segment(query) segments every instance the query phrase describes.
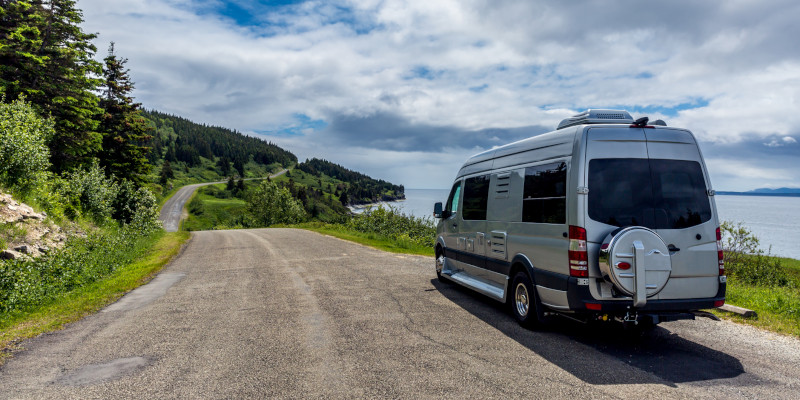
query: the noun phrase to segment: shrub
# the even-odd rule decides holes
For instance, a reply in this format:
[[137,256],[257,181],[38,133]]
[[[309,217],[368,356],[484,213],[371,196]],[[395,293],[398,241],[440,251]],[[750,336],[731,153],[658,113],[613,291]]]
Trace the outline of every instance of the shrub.
[[258,187],[249,194],[248,199],[248,211],[252,216],[255,224],[259,226],[268,226],[281,223],[290,224],[304,221],[307,217],[306,213],[302,205],[299,201],[292,197],[291,192],[285,188],[280,188],[273,182],[264,179]]
[[26,192],[42,179],[42,175],[50,167],[47,142],[54,133],[52,122],[40,117],[24,99],[20,99],[8,104],[0,103],[0,183],[11,188],[17,188]]
[[721,223],[721,230],[723,238],[723,248],[725,252],[725,262],[726,274],[733,279],[745,283],[762,286],[789,286],[791,282],[781,264],[779,259],[771,256],[759,247],[760,243],[758,238],[740,222],[735,223],[728,221]]
[[[97,222],[102,222],[111,217],[119,188],[112,178],[106,176],[103,169],[96,162],[87,168],[83,168],[64,174],[67,182],[66,196],[73,208],[69,214],[74,214],[76,209],[80,211],[82,215],[92,218]],[[67,215],[72,219],[78,215]]]
[[433,247],[435,243],[436,230],[430,218],[421,218],[403,214],[397,209],[391,206],[386,207],[380,206],[376,208],[369,208],[361,214],[353,216],[345,225],[349,228],[360,232],[377,234],[396,241],[413,243],[419,245]]

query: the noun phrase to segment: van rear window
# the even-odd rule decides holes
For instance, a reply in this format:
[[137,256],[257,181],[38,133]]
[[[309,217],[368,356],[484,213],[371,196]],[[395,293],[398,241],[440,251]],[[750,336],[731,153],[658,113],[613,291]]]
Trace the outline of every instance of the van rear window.
[[639,225],[655,229],[677,229],[690,227],[709,221],[711,217],[711,210],[701,166],[696,161],[655,159],[592,159],[589,164],[589,179],[588,212],[591,219],[611,225],[619,226]]

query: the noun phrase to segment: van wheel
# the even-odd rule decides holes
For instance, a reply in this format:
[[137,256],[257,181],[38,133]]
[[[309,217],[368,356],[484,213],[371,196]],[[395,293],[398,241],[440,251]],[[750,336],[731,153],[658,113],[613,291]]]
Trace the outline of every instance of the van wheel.
[[540,327],[544,322],[544,315],[543,308],[540,302],[537,294],[528,275],[524,272],[518,272],[515,276],[512,282],[510,303],[513,315],[520,325],[527,328],[533,328]]
[[449,283],[450,281],[442,275],[442,271],[444,266],[445,259],[443,255],[439,252],[436,256],[435,261],[435,266],[437,277],[438,280],[443,283]]

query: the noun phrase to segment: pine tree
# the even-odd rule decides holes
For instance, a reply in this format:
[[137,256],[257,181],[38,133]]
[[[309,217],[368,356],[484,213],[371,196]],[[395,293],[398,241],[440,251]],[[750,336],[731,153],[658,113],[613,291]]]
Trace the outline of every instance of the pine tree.
[[52,164],[55,171],[69,170],[84,164],[88,164],[100,149],[102,139],[97,129],[100,110],[97,104],[98,100],[94,92],[102,82],[97,77],[102,71],[101,65],[93,59],[96,49],[91,42],[97,35],[84,33],[79,25],[83,22],[81,10],[77,9],[75,0],[0,0],[0,90],[8,102],[23,96],[36,107],[41,114],[51,116],[55,125],[55,134],[49,143]]
[[240,157],[233,160],[233,168],[237,171],[238,171],[240,177],[244,177],[244,164]]
[[103,72],[105,81],[100,105],[104,111],[99,129],[103,134],[102,149],[99,155],[101,166],[105,167],[106,171],[121,179],[128,179],[140,185],[142,184],[151,167],[147,159],[149,149],[146,145],[152,137],[149,133],[150,129],[140,112],[141,103],[134,103],[129,93],[135,88],[129,77],[129,70],[125,69],[126,59],[116,57],[113,41],[110,45]]
[[159,183],[163,186],[167,184],[168,180],[174,177],[174,173],[172,169],[169,161],[165,161],[162,166],[162,168],[160,172],[160,178]]

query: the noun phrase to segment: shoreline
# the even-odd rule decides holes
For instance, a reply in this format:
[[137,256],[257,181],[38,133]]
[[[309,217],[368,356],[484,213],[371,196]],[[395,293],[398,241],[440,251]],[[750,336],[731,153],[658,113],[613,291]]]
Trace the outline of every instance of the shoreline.
[[403,202],[407,200],[404,198],[400,199],[388,201],[384,201],[354,205],[348,205],[347,207],[352,213],[357,214],[361,214],[366,210],[370,208],[376,208],[380,206],[390,206],[394,203]]

